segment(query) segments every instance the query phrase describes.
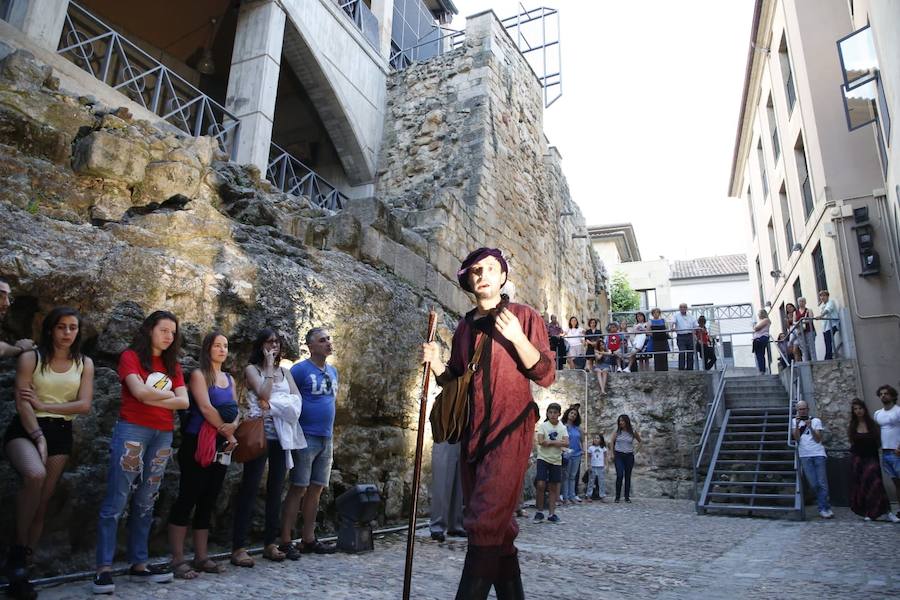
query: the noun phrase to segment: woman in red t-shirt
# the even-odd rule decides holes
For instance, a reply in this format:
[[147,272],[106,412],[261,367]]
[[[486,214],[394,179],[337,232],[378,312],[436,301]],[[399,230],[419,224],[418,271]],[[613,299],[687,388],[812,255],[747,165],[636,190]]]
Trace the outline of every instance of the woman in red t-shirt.
[[110,460],[107,478],[107,490],[99,514],[96,562],[97,572],[93,582],[93,593],[114,593],[115,587],[111,575],[111,567],[115,552],[118,521],[130,502],[127,559],[130,564],[129,574],[132,581],[169,582],[173,577],[170,568],[148,564],[148,541],[156,497],[172,450],[174,411],[188,408],[189,401],[181,368],[177,361],[180,345],[178,319],[169,311],[156,311],[146,318],[129,348],[122,353],[117,371],[122,385],[122,402],[119,421],[115,425],[110,445]]

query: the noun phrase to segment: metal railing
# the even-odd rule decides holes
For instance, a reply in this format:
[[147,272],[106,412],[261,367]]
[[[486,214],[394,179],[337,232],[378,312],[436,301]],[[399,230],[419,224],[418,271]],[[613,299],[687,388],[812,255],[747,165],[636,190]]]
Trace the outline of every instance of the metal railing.
[[74,2],[69,2],[63,30],[57,52],[93,76],[191,136],[211,136],[217,140],[221,149],[234,160],[240,123],[238,118],[201,91]]
[[270,156],[266,174],[266,178],[280,190],[291,195],[307,197],[316,206],[334,211],[342,210],[348,198],[335,187],[312,170],[299,160],[272,142],[270,149]]
[[[687,309],[687,313],[696,318],[704,316],[710,321],[714,321],[738,319],[753,319],[755,315],[752,304],[748,303],[739,304],[694,306]],[[635,310],[633,311],[621,311],[613,312],[611,317],[613,321],[619,322],[624,319],[627,323],[631,324],[635,322],[635,316],[639,311],[646,316],[650,310]],[[679,308],[670,308],[666,309],[660,309],[661,317],[667,320],[671,320],[675,313],[679,312]]]
[[374,15],[366,4],[361,0],[334,0],[339,7],[348,17],[360,31],[369,43],[376,51],[380,51],[380,36],[378,19]]
[[[699,475],[705,464],[707,471],[704,475],[705,485],[704,489],[708,490],[706,483],[708,473],[712,463],[712,455],[707,461],[706,457],[709,440],[713,435],[720,437],[727,416],[723,413],[725,405],[724,401],[726,378],[725,369],[718,374],[719,379],[716,388],[713,399],[709,406],[706,419],[700,441],[692,447],[693,498],[698,511],[700,512],[701,496],[698,492]],[[717,424],[720,430],[717,434],[713,434]]]
[[[562,96],[562,71],[559,11],[548,7],[538,7],[527,11],[520,2],[520,13],[500,21],[516,42],[519,50],[533,68],[542,86],[545,108],[550,106]],[[538,37],[533,44],[529,38]]]
[[417,39],[413,46],[401,49],[392,40],[389,62],[390,66],[396,71],[404,70],[414,62],[429,59],[461,47],[465,40],[465,31],[453,29],[436,25],[432,30]]

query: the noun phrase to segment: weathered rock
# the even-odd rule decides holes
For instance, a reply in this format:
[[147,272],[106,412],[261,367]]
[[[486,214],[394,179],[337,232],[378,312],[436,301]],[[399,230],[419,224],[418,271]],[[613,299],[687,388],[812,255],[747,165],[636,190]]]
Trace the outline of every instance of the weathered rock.
[[192,157],[197,166],[193,166],[188,162],[189,158],[185,155],[185,161],[152,162],[146,165],[145,174],[142,182],[135,187],[134,200],[136,204],[161,203],[177,195],[191,198],[196,197],[200,183],[200,175],[199,162],[196,157]]
[[73,158],[73,170],[82,175],[118,180],[132,186],[143,180],[150,157],[146,145],[142,140],[113,134],[107,131],[95,131],[78,141]]
[[96,220],[105,221],[119,221],[132,206],[132,195],[125,183],[112,180],[102,181],[101,190],[96,199],[95,203],[91,208],[91,218]]

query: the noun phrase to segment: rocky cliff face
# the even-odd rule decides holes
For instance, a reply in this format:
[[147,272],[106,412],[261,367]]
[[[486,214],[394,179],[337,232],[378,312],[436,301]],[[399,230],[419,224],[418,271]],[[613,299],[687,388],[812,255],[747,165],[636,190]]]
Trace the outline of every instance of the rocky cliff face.
[[[3,327],[7,337],[35,337],[40,320],[54,305],[74,305],[84,316],[85,349],[97,365],[93,411],[75,421],[75,450],[52,502],[37,565],[44,573],[92,566],[97,508],[104,493],[109,439],[119,410],[120,390],[115,371],[118,358],[146,313],[163,307],[178,314],[185,340],[183,366],[196,367],[200,341],[207,330],[217,326],[230,337],[232,373],[239,374],[255,332],[265,325],[282,330],[288,342],[287,359],[303,358],[302,336],[312,325],[330,327],[336,344],[335,364],[340,371],[333,484],[323,503],[322,521],[333,515],[333,498],[351,484],[372,481],[383,491],[383,521],[399,520],[408,501],[415,440],[419,370],[416,359],[430,305],[439,311],[438,339],[446,347],[457,319],[471,304],[454,283],[458,260],[477,245],[498,245],[512,255],[517,297],[551,311],[587,313],[595,287],[595,266],[586,241],[571,238],[584,224],[569,196],[556,154],[547,149],[541,131],[539,84],[494,18],[488,15],[481,32],[473,31],[465,52],[439,59],[448,76],[480,69],[469,108],[443,84],[436,86],[422,71],[394,78],[387,123],[399,125],[385,139],[385,164],[377,198],[356,201],[337,215],[275,190],[254,169],[229,163],[210,138],[188,138],[133,119],[126,109],[102,106],[92,97],[62,93],[51,71],[22,52],[7,56],[0,68],[0,275],[11,282],[16,300]],[[151,552],[165,554],[164,526],[177,489],[178,467],[171,463],[159,498]],[[226,540],[230,529],[230,508],[241,468],[233,466],[214,515],[213,539]],[[12,360],[0,365],[0,430],[12,417]],[[12,508],[18,481],[7,460],[0,462],[0,503]],[[13,510],[0,514],[0,545],[8,544],[14,531]],[[459,153],[453,172],[432,153]],[[424,145],[407,138],[413,129],[430,140]],[[425,498],[429,472],[427,450],[422,492]],[[574,209],[569,222],[558,215]]]

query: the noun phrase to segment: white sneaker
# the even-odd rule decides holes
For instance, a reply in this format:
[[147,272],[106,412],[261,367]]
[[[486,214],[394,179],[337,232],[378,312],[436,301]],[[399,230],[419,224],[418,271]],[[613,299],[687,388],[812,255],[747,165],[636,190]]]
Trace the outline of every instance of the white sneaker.
[[621,367],[617,367],[616,373],[617,372],[623,372],[623,369]]
[[582,499],[578,496],[576,495],[571,501],[577,502],[578,503],[582,503]]
[[829,519],[833,517],[833,513],[830,512],[832,511],[824,510],[819,512],[820,517],[823,519]]
[[866,516],[865,518],[864,516],[864,521],[866,522],[870,522],[872,519],[870,517]]
[[631,372],[630,367],[626,367],[620,371],[623,371],[621,372],[629,373]]
[[900,518],[897,517],[894,513],[890,512],[889,512],[884,515],[885,519],[893,523],[900,523]]

